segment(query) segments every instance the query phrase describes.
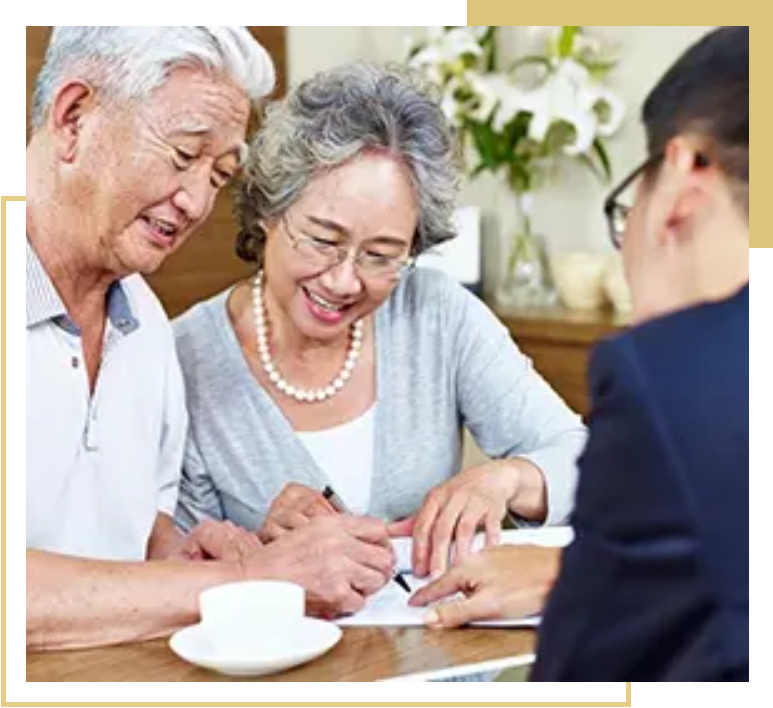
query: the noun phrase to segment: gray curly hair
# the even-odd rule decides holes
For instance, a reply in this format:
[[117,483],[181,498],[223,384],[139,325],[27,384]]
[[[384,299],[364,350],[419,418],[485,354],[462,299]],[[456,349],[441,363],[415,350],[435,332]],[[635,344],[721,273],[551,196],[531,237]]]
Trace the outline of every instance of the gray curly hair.
[[253,142],[235,197],[240,231],[237,242],[237,253],[244,261],[262,264],[267,225],[274,223],[298,200],[311,181],[322,172],[341,166],[368,149],[384,150],[403,162],[410,173],[419,209],[419,222],[411,253],[415,256],[456,236],[453,220],[460,185],[459,154],[452,130],[441,110],[437,94],[418,74],[405,67],[358,62],[318,74],[302,83],[284,99],[268,106],[264,121]]

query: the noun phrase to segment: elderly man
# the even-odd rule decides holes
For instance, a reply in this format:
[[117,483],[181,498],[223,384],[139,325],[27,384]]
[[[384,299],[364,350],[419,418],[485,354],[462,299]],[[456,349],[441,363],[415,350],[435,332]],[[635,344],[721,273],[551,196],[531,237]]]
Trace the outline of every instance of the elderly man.
[[251,104],[272,90],[273,64],[244,27],[145,27],[56,27],[35,92],[32,136],[27,152],[27,645],[31,650],[128,641],[164,634],[196,619],[198,592],[212,585],[240,578],[276,578],[296,581],[308,589],[313,610],[326,614],[355,609],[388,579],[393,560],[384,526],[373,520],[338,519],[319,521],[266,547],[253,535],[228,524],[210,524],[183,538],[172,523],[186,427],[184,394],[170,328],[163,310],[141,276],[153,272],[184,243],[209,214],[217,194],[240,167]]

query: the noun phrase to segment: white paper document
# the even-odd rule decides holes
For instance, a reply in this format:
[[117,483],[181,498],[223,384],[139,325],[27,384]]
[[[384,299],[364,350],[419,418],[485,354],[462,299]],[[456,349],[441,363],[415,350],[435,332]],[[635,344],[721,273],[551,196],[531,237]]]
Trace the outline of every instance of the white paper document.
[[[364,609],[354,615],[340,619],[336,622],[341,626],[389,626],[402,627],[423,626],[427,608],[415,608],[408,605],[409,595],[394,582],[389,582],[384,588],[369,599]],[[574,536],[569,527],[556,528],[522,529],[502,532],[502,545],[532,544],[546,546],[563,547],[569,544]],[[397,566],[414,592],[428,584],[429,580],[416,578],[410,573],[411,563],[411,539],[397,539],[394,543],[398,559]],[[540,617],[535,616],[516,620],[501,620],[486,622],[476,622],[472,626],[505,627],[534,627],[539,625]],[[484,544],[484,537],[480,534],[475,540],[475,550],[481,549]]]

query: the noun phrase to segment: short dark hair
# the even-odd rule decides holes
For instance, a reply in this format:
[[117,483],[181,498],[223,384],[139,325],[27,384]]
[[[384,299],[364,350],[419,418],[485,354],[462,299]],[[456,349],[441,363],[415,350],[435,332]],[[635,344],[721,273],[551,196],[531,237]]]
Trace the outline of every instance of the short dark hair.
[[703,136],[709,141],[710,153],[707,157],[718,165],[731,180],[736,198],[747,214],[749,209],[749,26],[725,26],[712,31],[687,50],[665,75],[649,95],[643,107],[643,121],[647,132],[650,155],[657,155],[665,149],[670,140],[681,134],[696,133]]

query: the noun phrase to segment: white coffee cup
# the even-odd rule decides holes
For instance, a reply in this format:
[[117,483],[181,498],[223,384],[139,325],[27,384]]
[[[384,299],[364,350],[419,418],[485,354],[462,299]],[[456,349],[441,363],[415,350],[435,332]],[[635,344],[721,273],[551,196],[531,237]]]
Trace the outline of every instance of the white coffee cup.
[[199,599],[201,621],[212,648],[221,655],[235,657],[253,655],[261,650],[268,635],[275,635],[278,626],[296,623],[305,616],[305,590],[300,586],[292,583],[279,581],[242,581],[213,587],[202,592]]

